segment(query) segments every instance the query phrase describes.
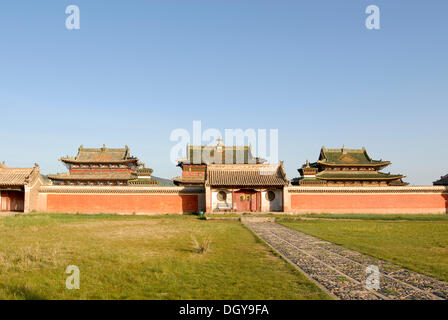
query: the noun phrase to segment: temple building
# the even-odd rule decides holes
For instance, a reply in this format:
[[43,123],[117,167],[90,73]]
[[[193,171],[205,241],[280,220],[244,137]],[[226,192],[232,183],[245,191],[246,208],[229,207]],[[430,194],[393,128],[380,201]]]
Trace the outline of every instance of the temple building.
[[65,173],[47,176],[54,185],[128,185],[132,180],[132,183],[141,184],[149,182],[152,170],[148,168],[140,168],[141,164],[137,158],[130,155],[129,147],[115,149],[107,148],[104,144],[102,148],[85,148],[81,145],[78,150],[77,157],[66,157],[59,159],[65,164],[69,171]]
[[392,163],[389,161],[375,160],[371,159],[364,147],[361,149],[348,149],[344,147],[339,149],[329,149],[322,147],[319,157],[317,162],[311,163],[308,162],[299,169],[300,177],[292,180],[292,185],[309,186],[404,186],[408,184],[402,181],[405,176],[399,174],[395,175],[388,173],[384,173],[380,171]]
[[284,188],[289,185],[283,166],[283,161],[279,164],[265,164],[266,160],[253,156],[251,146],[225,146],[222,142],[219,138],[216,146],[187,146],[187,157],[178,160],[178,166],[182,168],[182,176],[173,179],[175,184],[183,186],[205,186],[206,212],[254,212],[259,211],[263,212],[282,211],[284,199]]
[[186,158],[177,159],[178,165],[182,170],[182,176],[174,178],[173,181],[176,185],[189,186],[196,186],[205,184],[207,165],[214,164],[260,164],[267,161],[253,156],[251,146],[226,146],[222,143],[222,139],[220,137],[216,146],[187,146],[186,154]]
[[3,162],[0,166],[0,211],[30,212],[32,207],[35,207],[40,186],[44,184],[44,181],[40,173],[39,167],[37,164],[32,168],[8,168]]
[[444,176],[441,176],[441,178],[433,183],[433,185],[438,186],[448,186],[448,174]]
[[153,170],[153,169],[144,167],[146,166],[143,163],[143,167],[136,170],[137,178],[132,180],[129,180],[128,183],[129,185],[140,186],[157,185],[158,181],[152,179],[151,177]]

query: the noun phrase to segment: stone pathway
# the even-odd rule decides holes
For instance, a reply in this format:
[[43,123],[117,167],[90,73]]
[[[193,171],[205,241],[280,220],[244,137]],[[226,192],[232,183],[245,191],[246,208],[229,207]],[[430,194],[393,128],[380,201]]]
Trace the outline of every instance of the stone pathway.
[[[337,298],[347,300],[355,299],[360,300],[394,299],[405,300],[439,300],[448,299],[448,282],[441,281],[422,274],[407,270],[388,262],[377,259],[343,247],[291,229],[279,224],[271,222],[257,222],[246,219],[241,221],[256,234],[300,270]],[[378,267],[380,274],[380,288],[376,290],[366,288],[366,280],[371,273],[367,274],[366,268],[372,265]]]

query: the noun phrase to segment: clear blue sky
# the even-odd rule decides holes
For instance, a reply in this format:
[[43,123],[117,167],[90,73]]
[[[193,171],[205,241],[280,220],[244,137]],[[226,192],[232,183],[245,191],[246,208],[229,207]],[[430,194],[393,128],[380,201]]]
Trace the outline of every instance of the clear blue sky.
[[[288,177],[296,176],[298,167],[308,159],[315,161],[321,147],[366,147],[372,157],[394,162],[385,172],[404,173],[411,184],[429,184],[448,171],[447,119],[448,115],[448,1],[378,0],[311,1],[217,0],[142,1],[58,0],[50,1],[16,0],[0,3],[0,160],[5,160],[9,166],[31,166],[38,161],[43,173],[63,172],[65,168],[57,160],[62,156],[76,154],[78,146],[95,147],[104,144],[113,147],[129,145],[132,153],[154,169],[154,175],[170,178],[179,175],[179,169],[170,162],[170,150],[174,143],[169,140],[171,130],[178,128],[192,129],[192,120],[201,120],[203,128],[279,129],[279,158],[284,160]],[[81,29],[70,31],[65,28],[65,8],[71,4],[79,5],[81,15]],[[376,4],[381,9],[381,30],[365,29],[365,7]]]

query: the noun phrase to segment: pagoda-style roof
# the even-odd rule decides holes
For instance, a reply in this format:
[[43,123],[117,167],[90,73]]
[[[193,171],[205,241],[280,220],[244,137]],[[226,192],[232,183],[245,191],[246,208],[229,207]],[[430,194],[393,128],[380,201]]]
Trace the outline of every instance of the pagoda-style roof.
[[249,187],[247,186],[256,187],[283,186],[290,184],[283,168],[283,163],[277,165],[267,164],[223,164],[212,164],[207,166],[207,170],[206,185],[218,187]]
[[362,172],[358,171],[354,172],[339,172],[323,171],[316,174],[316,179],[329,181],[340,180],[349,180],[353,181],[360,180],[371,180],[378,181],[391,180],[395,180],[404,178],[404,175],[393,175],[388,173],[384,173],[376,171],[368,172]]
[[136,171],[137,179],[129,180],[128,183],[129,185],[142,186],[153,186],[158,185],[158,181],[151,178],[151,175],[153,171],[153,169],[144,167],[142,168],[138,168]]
[[111,148],[107,148],[104,144],[102,148],[85,148],[81,145],[78,150],[78,153],[76,157],[66,157],[59,159],[65,163],[69,163],[76,164],[74,163],[85,164],[122,164],[132,162],[138,163],[138,159],[130,156],[128,145],[123,148],[119,148],[115,149]]
[[336,149],[329,149],[322,147],[320,154],[319,159],[317,163],[323,166],[358,166],[373,167],[377,167],[381,168],[390,165],[390,161],[375,160],[371,159],[364,147],[361,149],[348,149],[344,147]]
[[145,168],[139,168],[136,170],[136,174],[139,176],[151,176],[152,172],[153,174],[153,169],[144,167]]
[[340,183],[344,184],[359,183],[365,184],[376,183],[400,186],[407,185],[407,183],[402,181],[405,176],[400,174],[393,174],[380,172],[380,170],[389,165],[391,161],[374,160],[370,157],[365,148],[359,149],[350,149],[343,147],[339,149],[329,149],[322,147],[318,161],[310,164],[309,161],[298,170],[302,177],[291,180],[293,185],[325,184],[329,183],[338,185]]
[[3,162],[0,166],[0,187],[22,187],[32,182],[37,178],[40,177],[39,167],[37,164],[32,168],[8,168]]
[[218,139],[218,144],[215,146],[207,146],[203,145],[197,146],[187,146],[187,158],[178,159],[179,164],[229,164],[260,164],[266,162],[266,160],[253,156],[252,150],[251,146],[226,146],[222,144],[222,139]]
[[173,183],[177,185],[186,184],[203,184],[205,181],[205,177],[203,176],[197,176],[193,177],[176,177],[172,179]]
[[438,180],[433,183],[435,185],[441,185],[448,186],[448,173],[447,175],[443,176]]
[[130,172],[112,172],[108,173],[84,173],[80,174],[72,173],[65,173],[53,175],[48,175],[48,178],[52,180],[77,181],[107,181],[111,180],[115,181],[120,180],[131,180],[137,178],[137,174]]

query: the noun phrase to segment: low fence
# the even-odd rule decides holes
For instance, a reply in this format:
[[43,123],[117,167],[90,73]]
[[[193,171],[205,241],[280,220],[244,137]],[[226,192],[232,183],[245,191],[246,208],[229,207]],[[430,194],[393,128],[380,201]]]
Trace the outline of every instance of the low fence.
[[403,214],[446,214],[448,206],[448,187],[417,186],[413,187],[405,186],[407,187],[290,187],[285,190],[286,201],[284,211],[294,213],[338,213]]
[[204,189],[196,187],[138,187],[126,186],[122,187],[118,186],[109,187],[103,186],[98,187],[84,186],[42,186],[39,190],[39,196],[37,210],[45,212],[58,213],[107,213],[130,214],[172,214],[192,213],[204,210],[205,202]]

